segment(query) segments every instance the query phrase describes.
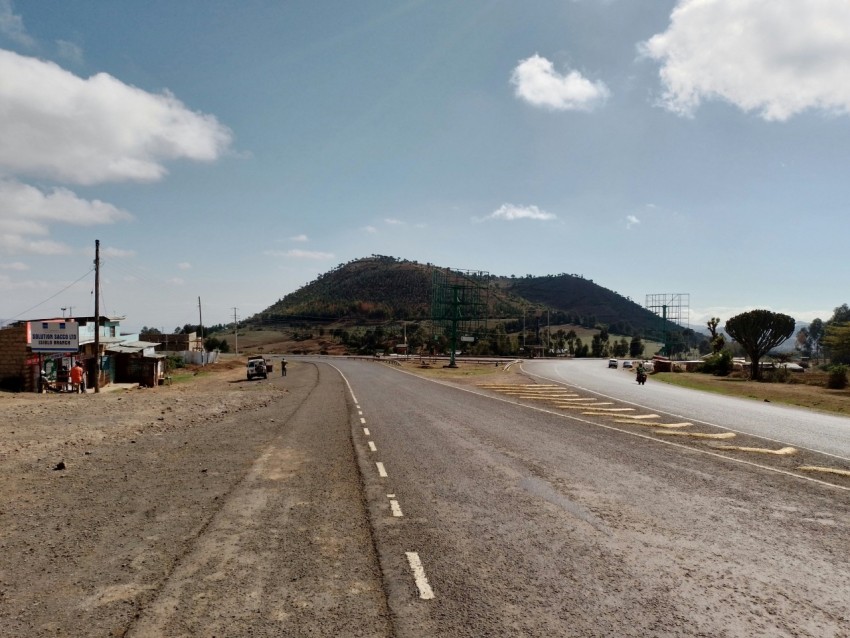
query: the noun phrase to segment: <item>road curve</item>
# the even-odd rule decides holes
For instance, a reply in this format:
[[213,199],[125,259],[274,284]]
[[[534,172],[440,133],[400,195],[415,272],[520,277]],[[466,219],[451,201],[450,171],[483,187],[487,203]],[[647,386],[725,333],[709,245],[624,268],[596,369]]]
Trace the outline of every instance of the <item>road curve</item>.
[[631,403],[668,415],[718,426],[734,431],[761,437],[776,442],[807,449],[834,456],[845,461],[850,461],[850,418],[774,404],[691,390],[649,380],[645,386],[638,386],[631,371],[620,369],[615,370],[607,368],[607,360],[578,359],[566,360],[523,362],[522,369],[542,381],[564,383],[577,388]]

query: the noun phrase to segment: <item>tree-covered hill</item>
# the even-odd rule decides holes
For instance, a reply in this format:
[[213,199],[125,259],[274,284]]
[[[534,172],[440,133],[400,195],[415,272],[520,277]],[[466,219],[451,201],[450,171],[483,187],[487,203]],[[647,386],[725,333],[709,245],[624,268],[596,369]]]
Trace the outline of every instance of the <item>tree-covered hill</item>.
[[[379,255],[372,256],[341,264],[247,320],[247,324],[256,326],[295,322],[315,322],[355,324],[373,324],[396,320],[418,321],[430,319],[434,269],[438,266]],[[590,327],[606,325],[611,333],[650,336],[657,334],[660,328],[658,317],[636,303],[581,276],[561,274],[541,277],[491,277],[488,295],[490,319],[517,320],[539,316],[549,311],[551,324],[570,323]]]

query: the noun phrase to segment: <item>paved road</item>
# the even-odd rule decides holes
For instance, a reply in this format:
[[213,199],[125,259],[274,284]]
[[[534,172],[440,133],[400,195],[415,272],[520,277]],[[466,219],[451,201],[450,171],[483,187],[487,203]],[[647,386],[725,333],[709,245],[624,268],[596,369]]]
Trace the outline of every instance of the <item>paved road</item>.
[[353,435],[396,636],[847,636],[850,625],[850,564],[846,550],[850,521],[850,492],[658,441],[645,434],[607,427],[604,421],[523,406],[491,389],[449,387],[408,375],[386,364],[340,360],[333,363],[348,380],[355,403]]
[[784,406],[699,392],[655,382],[651,378],[643,388],[635,383],[634,374],[621,368],[616,370],[607,368],[607,361],[580,359],[572,360],[524,362],[522,368],[543,380],[552,380],[606,396],[613,396],[653,410],[686,419],[717,425],[734,431],[756,435],[775,441],[832,455],[850,462],[850,418],[836,416]]

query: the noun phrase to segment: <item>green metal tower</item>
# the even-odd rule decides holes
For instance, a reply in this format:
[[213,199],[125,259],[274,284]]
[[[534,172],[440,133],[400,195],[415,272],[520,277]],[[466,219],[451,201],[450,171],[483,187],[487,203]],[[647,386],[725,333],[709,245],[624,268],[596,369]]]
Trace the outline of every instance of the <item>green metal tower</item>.
[[489,272],[434,268],[432,278],[432,298],[431,311],[434,330],[434,338],[442,334],[448,337],[451,345],[450,368],[457,368],[455,358],[459,335],[462,342],[474,343],[475,339],[486,335],[488,315],[488,300],[490,277]]

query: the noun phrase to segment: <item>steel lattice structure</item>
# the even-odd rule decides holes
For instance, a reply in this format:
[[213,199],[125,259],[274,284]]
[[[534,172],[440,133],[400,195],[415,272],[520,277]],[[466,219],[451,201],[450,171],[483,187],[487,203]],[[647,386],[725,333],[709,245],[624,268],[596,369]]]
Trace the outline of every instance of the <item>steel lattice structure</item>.
[[432,277],[432,296],[431,313],[436,337],[438,331],[451,339],[451,356],[450,367],[456,367],[455,354],[457,347],[457,338],[460,333],[463,340],[480,338],[486,335],[488,318],[490,273],[483,271],[447,269],[434,269]]

